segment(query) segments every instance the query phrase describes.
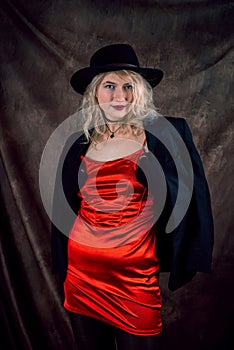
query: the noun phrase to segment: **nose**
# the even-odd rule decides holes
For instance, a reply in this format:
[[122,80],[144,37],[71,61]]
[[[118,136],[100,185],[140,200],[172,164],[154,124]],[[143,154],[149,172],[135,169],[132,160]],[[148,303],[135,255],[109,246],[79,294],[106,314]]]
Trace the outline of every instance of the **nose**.
[[121,87],[116,87],[115,91],[114,92],[114,100],[118,102],[122,102],[127,100],[127,94],[125,90]]

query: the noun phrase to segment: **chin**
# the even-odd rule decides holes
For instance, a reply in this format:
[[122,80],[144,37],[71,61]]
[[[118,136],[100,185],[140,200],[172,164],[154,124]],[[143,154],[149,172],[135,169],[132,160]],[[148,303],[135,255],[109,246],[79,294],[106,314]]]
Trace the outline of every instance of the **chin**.
[[124,119],[127,115],[126,111],[123,112],[122,110],[122,113],[119,111],[115,113],[112,112],[111,114],[109,113],[110,114],[106,114],[107,119],[108,119],[112,121],[120,121]]

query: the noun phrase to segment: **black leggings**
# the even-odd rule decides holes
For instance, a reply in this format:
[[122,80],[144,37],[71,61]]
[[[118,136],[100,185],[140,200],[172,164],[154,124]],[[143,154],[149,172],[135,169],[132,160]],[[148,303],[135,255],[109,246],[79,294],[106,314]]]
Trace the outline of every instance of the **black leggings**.
[[89,317],[76,314],[73,313],[69,313],[74,336],[77,347],[78,350],[159,350],[159,341],[160,335],[150,336],[139,336],[130,334],[112,326],[105,323]]

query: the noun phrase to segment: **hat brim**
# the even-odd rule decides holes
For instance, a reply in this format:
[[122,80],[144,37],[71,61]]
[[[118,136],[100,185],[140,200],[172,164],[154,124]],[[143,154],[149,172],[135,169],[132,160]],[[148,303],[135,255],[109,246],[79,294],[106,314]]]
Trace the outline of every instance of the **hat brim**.
[[71,78],[70,83],[74,90],[79,94],[83,95],[87,87],[91,82],[95,76],[101,73],[108,72],[123,70],[130,70],[138,73],[150,84],[152,88],[159,84],[163,77],[163,71],[159,69],[153,68],[145,68],[130,66],[132,67],[126,66],[111,66],[110,65],[106,66],[88,67],[78,70]]

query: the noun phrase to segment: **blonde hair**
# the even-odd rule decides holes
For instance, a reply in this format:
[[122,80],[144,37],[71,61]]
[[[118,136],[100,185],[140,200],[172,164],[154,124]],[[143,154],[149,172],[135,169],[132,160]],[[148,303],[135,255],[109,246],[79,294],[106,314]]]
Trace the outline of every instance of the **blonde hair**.
[[[153,92],[149,83],[139,74],[133,71],[123,70],[111,72],[126,80],[130,78],[133,85],[133,101],[130,110],[124,118],[124,122],[121,128],[127,132],[129,131],[133,134],[137,134],[140,127],[142,130],[142,121],[147,118],[151,120],[160,116],[153,102]],[[110,73],[109,71],[95,76],[86,89],[83,98],[81,109],[82,123],[84,132],[88,141],[90,140],[95,143],[100,136],[104,135],[107,130],[104,118],[96,97],[96,92],[98,87],[106,75]],[[94,131],[91,136],[89,129],[94,128]]]

